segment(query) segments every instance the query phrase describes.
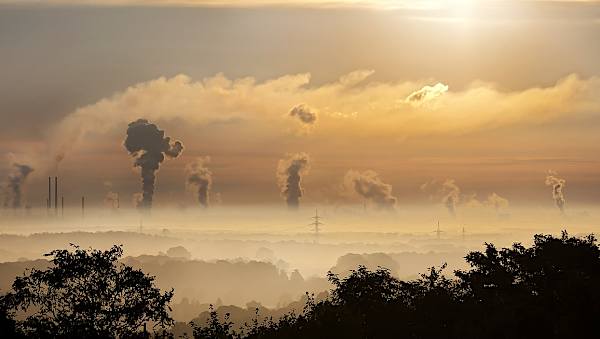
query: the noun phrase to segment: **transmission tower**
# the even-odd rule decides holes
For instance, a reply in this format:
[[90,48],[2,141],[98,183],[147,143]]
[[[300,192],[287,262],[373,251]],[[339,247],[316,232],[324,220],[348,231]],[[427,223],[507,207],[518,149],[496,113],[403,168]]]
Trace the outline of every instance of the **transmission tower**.
[[318,214],[318,209],[315,209],[315,216],[311,217],[314,221],[313,222],[309,224],[309,226],[313,226],[313,228],[315,235],[315,243],[318,242],[319,234],[320,230],[320,226],[322,226],[325,224],[320,221],[322,219],[321,218]]

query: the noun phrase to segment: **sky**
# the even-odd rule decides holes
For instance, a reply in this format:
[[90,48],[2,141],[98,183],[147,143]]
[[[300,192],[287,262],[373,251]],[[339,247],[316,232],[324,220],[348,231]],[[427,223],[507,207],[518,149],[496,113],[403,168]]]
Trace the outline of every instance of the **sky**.
[[111,192],[119,192],[125,205],[134,204],[141,189],[140,169],[124,146],[129,123],[143,117],[183,145],[182,154],[159,164],[153,206],[200,206],[199,197],[207,193],[211,205],[286,204],[300,188],[300,203],[313,205],[364,204],[379,210],[406,209],[413,205],[448,205],[490,208],[533,205],[552,208],[558,203],[548,176],[563,180],[561,188],[567,206],[597,205],[600,200],[600,42],[600,3],[592,1],[285,1],[10,1],[0,0],[0,177],[4,178],[4,195],[13,195],[16,163],[34,168],[22,186],[24,203],[35,207],[45,203],[47,176],[59,175],[67,197],[88,196],[91,204],[103,205]]

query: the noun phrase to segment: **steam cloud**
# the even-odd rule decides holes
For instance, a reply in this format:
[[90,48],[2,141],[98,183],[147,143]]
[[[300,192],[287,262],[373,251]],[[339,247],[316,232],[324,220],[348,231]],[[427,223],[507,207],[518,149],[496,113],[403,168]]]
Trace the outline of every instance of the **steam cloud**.
[[299,207],[299,201],[303,194],[303,190],[301,185],[302,177],[308,173],[310,160],[308,154],[304,153],[298,153],[294,154],[288,154],[287,158],[279,160],[276,174],[281,192],[281,195],[284,197],[289,208],[295,209]]
[[111,182],[107,181],[103,183],[105,184],[104,185],[108,190],[104,198],[104,204],[109,207],[115,209],[113,208],[118,208],[120,204],[119,197],[118,193],[113,192],[112,190],[113,186]]
[[351,170],[346,173],[344,180],[345,185],[362,197],[375,204],[378,208],[387,209],[393,209],[398,199],[392,195],[392,186],[383,182],[377,173],[371,170],[366,171],[361,173],[357,171]]
[[420,104],[434,99],[440,96],[448,91],[449,86],[445,85],[441,83],[438,83],[433,86],[425,86],[419,90],[412,93],[404,100],[408,103],[419,105]]
[[435,180],[426,183],[421,186],[421,190],[425,192],[430,192],[433,190],[435,196],[441,197],[441,201],[447,209],[452,216],[456,216],[456,208],[460,201],[461,191],[460,189],[453,179],[447,179],[441,183]]
[[11,207],[17,209],[21,207],[22,200],[23,186],[26,180],[29,175],[33,170],[33,168],[27,165],[17,163],[13,163],[13,172],[8,176],[7,185],[7,193],[5,199],[4,205],[7,207]]
[[566,180],[558,177],[558,173],[550,170],[546,177],[545,184],[548,186],[552,186],[552,195],[556,206],[560,209],[561,213],[564,213],[564,209],[565,201],[564,193],[563,191],[566,184]]
[[198,202],[205,207],[209,207],[209,198],[212,185],[212,172],[205,166],[210,161],[210,157],[200,157],[194,162],[189,164],[186,168],[187,177],[186,184],[197,191]]
[[317,118],[317,114],[315,110],[304,104],[301,104],[294,107],[290,110],[289,115],[293,117],[297,117],[302,123],[308,125],[312,125],[316,122]]
[[179,141],[172,142],[170,137],[164,137],[164,131],[159,129],[155,124],[150,123],[144,119],[139,119],[128,124],[127,135],[124,145],[129,153],[135,158],[134,166],[141,167],[142,185],[142,198],[137,207],[147,208],[151,208],[152,204],[156,177],[156,172],[159,168],[160,164],[164,161],[165,155],[170,158],[174,158],[180,155],[183,149],[183,144]]

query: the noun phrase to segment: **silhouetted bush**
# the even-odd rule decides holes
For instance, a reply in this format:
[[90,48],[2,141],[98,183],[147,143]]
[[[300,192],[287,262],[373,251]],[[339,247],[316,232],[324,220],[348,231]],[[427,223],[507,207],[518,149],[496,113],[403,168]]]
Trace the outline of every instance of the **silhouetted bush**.
[[106,251],[84,250],[74,245],[74,250],[55,250],[46,255],[52,257],[50,268],[43,270],[34,269],[15,279],[11,291],[2,296],[1,305],[0,324],[3,335],[12,331],[11,337],[19,335],[36,338],[131,338],[148,336],[142,330],[147,324],[158,331],[167,329],[173,322],[169,314],[169,303],[173,295],[173,290],[163,293],[154,286],[154,278],[146,275],[142,271],[133,269],[118,262],[123,252],[121,246],[114,246]]

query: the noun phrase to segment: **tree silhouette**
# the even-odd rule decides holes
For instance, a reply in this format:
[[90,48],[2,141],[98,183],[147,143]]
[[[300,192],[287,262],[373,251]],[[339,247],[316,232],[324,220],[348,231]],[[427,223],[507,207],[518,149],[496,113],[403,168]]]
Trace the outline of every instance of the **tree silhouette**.
[[[564,231],[560,238],[544,235],[536,235],[532,246],[528,248],[518,243],[511,247],[498,250],[493,244],[487,244],[484,252],[471,252],[465,258],[472,267],[468,270],[455,272],[457,279],[446,278],[442,273],[445,265],[438,269],[432,268],[418,279],[406,282],[393,277],[388,270],[381,268],[371,271],[361,265],[345,279],[329,272],[328,277],[333,286],[328,299],[317,302],[309,297],[304,311],[298,315],[291,313],[277,321],[271,320],[250,325],[245,332],[237,333],[230,331],[223,338],[251,338],[255,339],[284,338],[469,338],[571,338],[596,337],[600,330],[597,320],[600,316],[600,251],[593,236],[582,238],[571,237]],[[223,328],[214,309],[208,325],[216,330]],[[226,328],[231,329],[231,323],[226,321]]]
[[173,295],[173,290],[162,293],[154,284],[154,278],[118,262],[123,253],[121,246],[114,246],[107,251],[85,250],[72,244],[74,250],[55,250],[45,255],[52,257],[50,267],[45,270],[34,269],[15,279],[11,291],[2,297],[2,309],[7,315],[7,319],[20,319],[15,315],[20,314],[24,319],[15,321],[16,331],[24,336],[40,338],[121,338],[142,337],[146,335],[142,331],[148,323],[154,330],[167,329],[173,322],[169,314],[170,309],[168,305]]

